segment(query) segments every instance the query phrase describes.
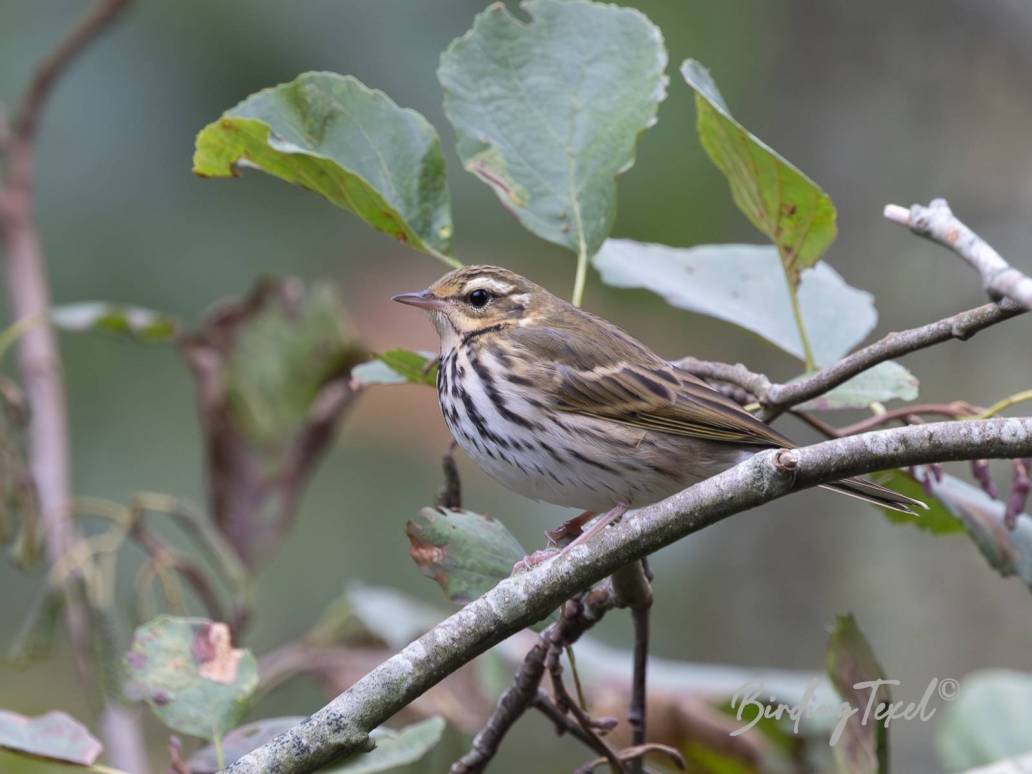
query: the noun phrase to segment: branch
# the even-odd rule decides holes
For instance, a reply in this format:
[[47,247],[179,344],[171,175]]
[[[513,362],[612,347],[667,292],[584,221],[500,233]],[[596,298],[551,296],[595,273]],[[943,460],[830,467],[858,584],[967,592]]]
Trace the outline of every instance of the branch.
[[1008,299],[1000,303],[986,304],[916,328],[890,333],[878,341],[854,352],[834,364],[793,382],[773,384],[764,376],[750,371],[741,365],[731,365],[685,358],[674,363],[698,376],[726,381],[751,393],[764,408],[762,419],[769,421],[788,409],[823,394],[878,364],[952,339],[965,340],[984,329],[1021,314],[1027,311]]
[[1032,310],[1032,278],[1014,268],[993,248],[954,215],[945,199],[933,199],[928,206],[913,204],[909,210],[900,206],[891,204],[885,207],[884,216],[890,221],[907,226],[916,234],[929,239],[955,252],[980,274],[984,289],[995,302],[1008,298],[1028,310]]
[[[41,113],[56,81],[76,57],[128,4],[128,0],[102,0],[89,11],[36,70],[1,148],[6,157],[6,176],[0,191],[0,235],[5,255],[5,274],[11,312],[14,320],[35,319],[45,321],[26,330],[18,345],[19,368],[31,415],[27,438],[29,467],[37,490],[46,556],[51,566],[66,554],[77,538],[71,519],[67,407],[59,355],[54,334],[46,322],[50,305],[50,292],[46,274],[45,259],[33,207],[33,147]],[[135,713],[109,701],[102,712],[101,723],[110,762],[126,770],[143,770],[147,763]],[[81,677],[89,682],[89,671],[85,658],[91,649],[88,617],[74,593],[67,593],[64,618]]]
[[799,490],[846,477],[895,467],[965,459],[1026,457],[1032,455],[1032,418],[1002,418],[986,420],[934,423],[896,428],[833,440],[798,449],[761,452],[749,460],[662,501],[630,513],[589,542],[500,583],[393,656],[302,723],[243,757],[227,770],[233,774],[289,774],[312,771],[317,766],[369,747],[369,732],[456,669],[499,642],[544,617],[569,598],[626,565],[725,518]]

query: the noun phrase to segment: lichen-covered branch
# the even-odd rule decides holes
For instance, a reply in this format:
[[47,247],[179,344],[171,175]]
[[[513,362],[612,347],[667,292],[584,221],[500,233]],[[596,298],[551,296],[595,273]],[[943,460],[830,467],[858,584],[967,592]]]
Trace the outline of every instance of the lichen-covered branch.
[[789,451],[768,451],[660,502],[632,512],[592,540],[518,575],[505,580],[390,658],[301,724],[248,754],[228,768],[232,774],[288,774],[308,772],[329,761],[370,747],[369,732],[464,663],[548,614],[566,600],[628,564],[727,517],[801,489],[845,477],[896,467],[957,460],[1029,457],[1032,453],[1032,418],[999,418],[986,420],[957,421],[908,426],[837,439]]
[[884,215],[888,220],[909,227],[915,234],[929,239],[953,251],[975,269],[981,276],[983,287],[992,299],[997,301],[1007,298],[1028,310],[1032,310],[1032,278],[1011,266],[995,249],[954,215],[945,199],[933,199],[928,206],[914,204],[909,209],[893,204],[885,206]]

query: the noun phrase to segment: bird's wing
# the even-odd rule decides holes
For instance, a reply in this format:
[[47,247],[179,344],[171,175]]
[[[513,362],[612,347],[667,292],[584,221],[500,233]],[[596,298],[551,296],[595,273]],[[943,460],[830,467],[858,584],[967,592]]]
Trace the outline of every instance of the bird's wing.
[[511,330],[512,342],[536,355],[537,383],[551,392],[554,406],[557,410],[602,418],[643,429],[721,442],[761,446],[792,446],[791,442],[701,380],[664,360],[620,330],[594,317],[588,317],[592,325],[560,328],[542,325],[517,328]]

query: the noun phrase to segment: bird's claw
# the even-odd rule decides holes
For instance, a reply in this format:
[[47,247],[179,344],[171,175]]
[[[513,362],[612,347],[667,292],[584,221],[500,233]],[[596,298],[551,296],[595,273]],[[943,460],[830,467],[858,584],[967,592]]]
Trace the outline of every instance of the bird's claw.
[[555,556],[561,552],[554,549],[543,549],[532,552],[513,564],[511,575],[526,571],[539,564]]

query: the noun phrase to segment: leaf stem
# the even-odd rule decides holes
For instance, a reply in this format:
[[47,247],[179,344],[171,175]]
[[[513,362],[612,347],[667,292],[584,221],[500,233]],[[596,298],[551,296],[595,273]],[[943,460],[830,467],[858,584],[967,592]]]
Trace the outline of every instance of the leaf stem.
[[789,293],[792,311],[803,349],[805,367],[805,372],[809,373],[816,370],[816,365],[812,349],[804,323],[798,297],[797,288],[793,283],[786,269],[785,275]]
[[579,246],[577,260],[577,265],[571,303],[576,307],[580,307],[583,302],[583,298],[586,281],[588,257],[586,245],[582,236]]
[[214,730],[212,740],[216,761],[217,768],[221,771],[226,768],[221,734],[216,730]]
[[1022,391],[1002,399],[983,411],[977,414],[974,418],[979,419],[988,419],[1018,403],[1032,401],[1032,389]]

